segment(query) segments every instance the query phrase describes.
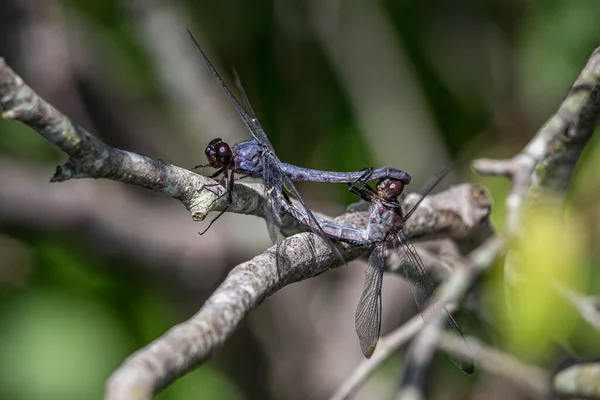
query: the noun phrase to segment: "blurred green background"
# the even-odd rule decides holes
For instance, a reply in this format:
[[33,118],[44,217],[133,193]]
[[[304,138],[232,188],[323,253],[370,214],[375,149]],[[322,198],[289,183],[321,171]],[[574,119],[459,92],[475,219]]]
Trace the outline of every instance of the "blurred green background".
[[[189,27],[229,83],[235,68],[281,160],[308,167],[333,170],[358,170],[366,166],[393,166],[411,172],[414,191],[449,161],[456,161],[456,172],[446,185],[467,181],[484,183],[495,199],[492,219],[501,230],[508,183],[502,179],[481,179],[469,171],[475,157],[510,157],[520,150],[558,106],[594,48],[600,45],[600,2],[593,0],[567,1],[329,1],[140,1],[6,0],[0,3],[0,55],[44,98],[108,144],[188,167],[204,162],[204,145],[215,136],[232,143],[250,138],[196,54],[184,28]],[[0,399],[101,399],[105,380],[125,357],[196,312],[233,266],[261,252],[269,245],[263,220],[228,214],[203,237],[196,235],[206,224],[196,224],[177,202],[116,183],[90,180],[52,184],[48,181],[65,156],[24,125],[0,119]],[[362,288],[362,265],[352,266],[288,287],[265,302],[213,359],[160,393],[159,399],[290,399],[327,398],[361,359],[353,324],[354,308]],[[597,255],[586,246],[597,238],[600,149],[595,139],[586,153],[570,199],[583,223],[579,227],[586,251],[584,262],[594,266]],[[432,398],[449,399],[518,395],[518,390],[487,375],[474,380],[460,375],[444,357],[438,357],[432,380]],[[400,279],[388,276],[384,285],[384,334],[415,313],[411,298]],[[300,184],[299,188],[314,210],[336,215],[353,200],[343,185]],[[399,355],[386,364],[356,398],[389,397],[397,385],[402,365]],[[597,335],[581,322],[566,345],[583,357],[598,356]],[[459,320],[467,332],[495,343],[494,329],[468,313]],[[592,269],[588,291],[600,291]],[[493,271],[489,280],[502,280],[501,271]]]

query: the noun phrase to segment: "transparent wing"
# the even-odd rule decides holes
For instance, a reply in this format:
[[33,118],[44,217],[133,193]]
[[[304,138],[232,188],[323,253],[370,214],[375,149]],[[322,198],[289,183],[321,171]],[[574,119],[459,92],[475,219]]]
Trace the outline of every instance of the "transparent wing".
[[260,126],[258,122],[258,120],[244,88],[239,77],[236,70],[234,68],[233,71],[236,85],[242,96],[242,99],[244,103],[245,109],[247,110],[251,117],[254,122]]
[[[435,291],[435,286],[433,282],[426,271],[421,259],[413,246],[400,230],[397,238],[394,242],[394,247],[398,250],[404,273],[418,308],[424,320],[427,321],[431,318],[433,313],[438,311],[443,313],[445,329],[460,336],[463,340],[465,346],[468,346],[461,330],[456,322],[445,307],[440,308],[433,305],[426,310],[424,308],[426,301]],[[468,374],[473,373],[474,369],[473,361],[469,358],[462,359],[453,357],[450,357],[451,361],[464,372]]]
[[250,117],[246,111],[241,105],[230,90],[212,64],[188,28],[188,32],[196,48],[201,55],[204,61],[214,78],[219,84],[229,100],[233,105],[239,115],[251,133],[255,140],[263,145],[273,151],[273,148],[260,124],[256,118]]
[[452,169],[453,165],[449,163],[443,170],[439,172],[426,183],[420,192],[422,196],[408,212],[404,214],[403,220],[406,221],[415,211],[420,204],[426,197],[440,182]]
[[367,267],[365,271],[365,281],[363,290],[357,308],[355,318],[355,326],[359,339],[362,352],[366,358],[370,358],[374,351],[380,336],[382,311],[381,298],[381,293],[384,265],[386,250],[386,243],[380,243],[373,251],[369,257]]
[[282,222],[281,221],[280,213],[281,207],[278,200],[280,196],[279,192],[281,191],[282,181],[282,173],[280,169],[268,155],[263,155],[263,176],[265,191],[264,217],[266,222],[269,235],[272,243],[276,242],[280,231]]
[[257,126],[262,133],[264,142],[272,152],[269,154],[263,154],[263,177],[267,194],[267,202],[265,208],[265,215],[270,235],[272,240],[276,240],[276,237],[281,227],[281,221],[279,213],[280,208],[277,200],[281,198],[275,190],[281,191],[283,186],[299,201],[305,210],[309,220],[311,229],[323,238],[334,253],[343,262],[345,262],[337,249],[323,230],[321,226],[308,207],[290,178],[286,176],[280,165],[280,161],[276,156],[273,148],[259,124],[242,84],[236,71],[234,69],[234,74],[237,86],[242,96],[245,105]]
[[[328,235],[324,231],[319,222],[310,209],[289,177],[285,175],[278,165],[277,166],[279,173],[283,180],[283,185],[287,191],[291,193],[300,203],[304,209],[309,220],[309,226],[311,230],[322,238],[333,253],[344,265],[345,261],[338,249],[333,243]],[[278,188],[282,188],[279,184]]]
[[[256,117],[251,117],[238,101],[225,83],[199,45],[189,30],[187,30],[196,48],[201,55],[205,63],[248,128],[256,141],[261,144],[268,150],[263,153],[263,175],[265,186],[266,201],[265,204],[265,216],[270,237],[273,242],[275,242],[281,227],[281,221],[279,213],[280,209],[277,202],[278,197],[275,191],[282,191],[282,177],[286,188],[293,196],[297,198],[305,209],[308,216],[311,222],[311,229],[325,239],[328,245],[341,261],[345,262],[339,251],[333,244],[323,231],[316,219],[289,178],[285,176],[280,166],[280,162],[275,153],[274,149],[267,136]],[[236,82],[242,94],[244,101],[250,109],[250,112],[254,115],[246,94],[236,73]]]

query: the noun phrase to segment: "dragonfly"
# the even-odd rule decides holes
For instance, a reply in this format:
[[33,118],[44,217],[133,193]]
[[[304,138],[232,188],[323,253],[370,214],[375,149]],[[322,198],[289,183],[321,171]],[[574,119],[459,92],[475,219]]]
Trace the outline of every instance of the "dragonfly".
[[388,177],[409,184],[412,177],[405,171],[389,167],[375,169],[369,168],[354,172],[332,172],[304,168],[281,162],[254,112],[237,74],[235,74],[236,84],[242,96],[246,109],[241,105],[210,61],[190,31],[187,30],[197,50],[210,71],[254,138],[231,146],[220,138],[216,138],[210,141],[205,150],[208,163],[199,165],[193,168],[213,167],[217,170],[211,177],[216,178],[222,175],[220,182],[206,187],[220,185],[227,190],[213,201],[219,201],[223,196],[227,196],[227,204],[201,234],[205,233],[218,218],[225,212],[232,202],[232,192],[236,174],[240,175],[239,180],[247,177],[260,178],[264,181],[265,195],[264,216],[271,241],[275,243],[281,228],[281,201],[287,197],[282,194],[283,188],[299,201],[307,218],[306,225],[314,232],[325,238],[329,246],[340,259],[340,253],[320,227],[319,223],[294,185],[293,181],[302,181],[362,184],[368,181]]
[[[406,185],[401,181],[389,178],[381,178],[374,189],[366,183],[351,184],[350,191],[370,204],[368,223],[366,229],[354,228],[323,220],[318,221],[323,230],[330,238],[359,246],[374,247],[368,259],[363,290],[355,313],[355,326],[362,352],[366,358],[370,358],[376,348],[381,332],[382,307],[381,296],[386,253],[389,245],[397,252],[406,278],[420,313],[426,322],[434,315],[434,310],[443,313],[445,329],[460,336],[468,348],[466,341],[460,328],[446,308],[435,304],[425,310],[427,300],[434,294],[435,285],[429,276],[418,253],[403,232],[404,223],[414,212],[421,202],[451,169],[451,165],[437,175],[431,184],[427,185],[421,197],[405,215],[398,200]],[[307,216],[295,204],[288,202],[283,209],[305,226],[307,222]],[[451,358],[451,361],[465,373],[472,374],[474,370],[473,360],[467,359]]]

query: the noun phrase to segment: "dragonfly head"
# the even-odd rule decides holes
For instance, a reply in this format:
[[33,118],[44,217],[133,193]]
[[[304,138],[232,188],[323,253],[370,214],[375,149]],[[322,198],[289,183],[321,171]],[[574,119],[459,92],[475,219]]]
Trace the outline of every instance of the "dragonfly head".
[[214,168],[229,167],[233,164],[233,154],[231,149],[229,145],[220,138],[216,138],[211,140],[205,149],[205,153],[210,166]]
[[383,178],[385,179],[380,179],[376,186],[376,190],[379,197],[385,200],[395,202],[400,195],[403,191],[404,187],[404,183],[398,180],[387,178]]

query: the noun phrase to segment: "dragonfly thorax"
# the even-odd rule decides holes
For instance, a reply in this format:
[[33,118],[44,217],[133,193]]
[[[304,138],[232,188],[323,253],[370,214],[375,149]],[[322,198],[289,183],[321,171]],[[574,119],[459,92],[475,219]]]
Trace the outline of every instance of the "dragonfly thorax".
[[215,168],[230,167],[233,165],[233,154],[231,149],[229,145],[220,138],[215,138],[209,142],[205,150],[206,157],[211,167]]
[[391,241],[403,227],[404,222],[401,207],[390,207],[388,201],[381,199],[377,199],[372,204],[370,209],[369,222],[367,228],[367,235],[370,241],[377,242]]
[[233,154],[233,168],[236,172],[249,174],[253,177],[257,177],[259,178],[263,176],[263,147],[254,140],[248,140],[235,144],[232,150]]

